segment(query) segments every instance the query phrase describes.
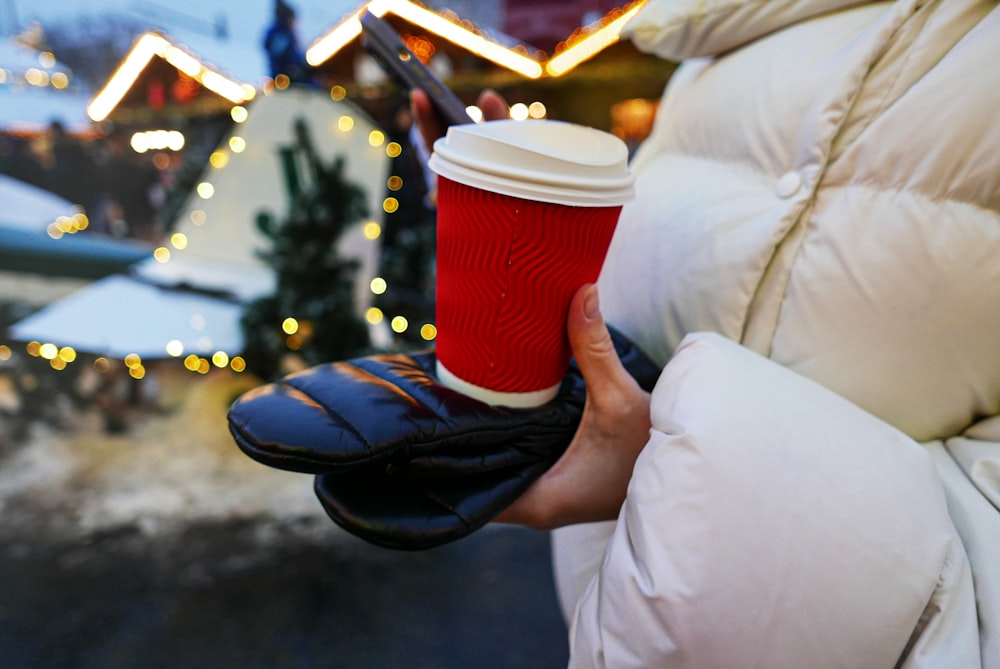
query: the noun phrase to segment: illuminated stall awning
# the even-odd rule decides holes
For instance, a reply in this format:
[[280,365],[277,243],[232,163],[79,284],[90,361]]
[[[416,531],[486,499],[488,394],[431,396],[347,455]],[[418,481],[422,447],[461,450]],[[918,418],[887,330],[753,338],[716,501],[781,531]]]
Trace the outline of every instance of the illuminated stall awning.
[[393,16],[417,26],[485,60],[529,79],[534,79],[543,75],[543,54],[531,55],[527,46],[508,43],[473,27],[452,14],[438,13],[410,0],[373,0],[360,8],[314,42],[305,53],[310,66],[319,67],[326,63],[345,47],[359,37],[361,32],[360,17],[366,10],[379,17]]
[[549,76],[560,77],[619,41],[621,32],[625,24],[640,11],[646,0],[639,0],[621,8],[613,10],[607,14],[594,25],[579,28],[556,48],[556,52],[545,64],[545,71]]
[[140,36],[107,83],[90,102],[87,111],[91,119],[98,122],[112,117],[122,107],[147,111],[158,111],[169,107],[178,108],[184,106],[201,110],[224,110],[236,104],[243,104],[256,97],[256,88],[221,71],[159,33],[149,32]]

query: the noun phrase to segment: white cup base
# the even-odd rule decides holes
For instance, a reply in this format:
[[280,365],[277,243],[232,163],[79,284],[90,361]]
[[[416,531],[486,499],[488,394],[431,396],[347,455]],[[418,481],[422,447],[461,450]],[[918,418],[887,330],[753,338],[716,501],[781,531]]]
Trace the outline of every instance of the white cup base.
[[543,405],[555,397],[561,384],[540,390],[527,392],[503,392],[481,387],[463,380],[450,371],[439,360],[435,362],[438,380],[445,386],[463,394],[488,404],[517,408],[530,408]]

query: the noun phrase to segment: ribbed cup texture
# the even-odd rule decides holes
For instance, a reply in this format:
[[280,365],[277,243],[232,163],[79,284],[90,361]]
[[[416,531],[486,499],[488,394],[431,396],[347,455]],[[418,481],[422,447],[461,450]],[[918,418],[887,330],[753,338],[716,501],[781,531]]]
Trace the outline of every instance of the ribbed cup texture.
[[571,356],[565,325],[569,301],[580,286],[597,280],[622,207],[576,207],[539,202],[495,194],[439,177],[437,224],[437,357],[448,370],[466,382],[501,392],[530,392],[552,387],[564,377]]

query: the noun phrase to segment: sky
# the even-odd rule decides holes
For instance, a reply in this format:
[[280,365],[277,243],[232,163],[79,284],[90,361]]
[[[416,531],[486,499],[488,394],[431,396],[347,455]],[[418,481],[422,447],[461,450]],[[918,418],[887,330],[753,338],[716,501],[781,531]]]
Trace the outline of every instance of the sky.
[[[100,15],[110,12],[120,12],[129,16],[149,16],[158,18],[164,23],[175,22],[179,25],[191,22],[210,28],[220,16],[224,16],[231,36],[235,39],[248,40],[257,45],[263,31],[273,16],[273,0],[84,0],[0,0],[0,30],[8,29],[12,15],[21,28],[34,20],[44,24],[53,21],[63,22],[75,16]],[[297,10],[299,35],[305,46],[324,33],[348,13],[362,4],[364,0],[287,0]]]

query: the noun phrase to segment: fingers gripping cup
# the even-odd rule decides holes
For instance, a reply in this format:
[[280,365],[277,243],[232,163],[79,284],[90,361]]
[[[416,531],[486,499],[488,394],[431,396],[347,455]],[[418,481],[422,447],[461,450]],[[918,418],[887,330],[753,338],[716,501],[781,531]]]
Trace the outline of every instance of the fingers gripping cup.
[[628,170],[628,149],[617,137],[601,131],[558,121],[497,121],[454,126],[435,144],[429,167],[438,174],[437,309],[437,373],[442,384],[491,404],[519,407],[539,406],[554,397],[565,374],[571,354],[565,328],[568,306],[577,288],[598,278],[622,205],[633,197],[633,179]]

